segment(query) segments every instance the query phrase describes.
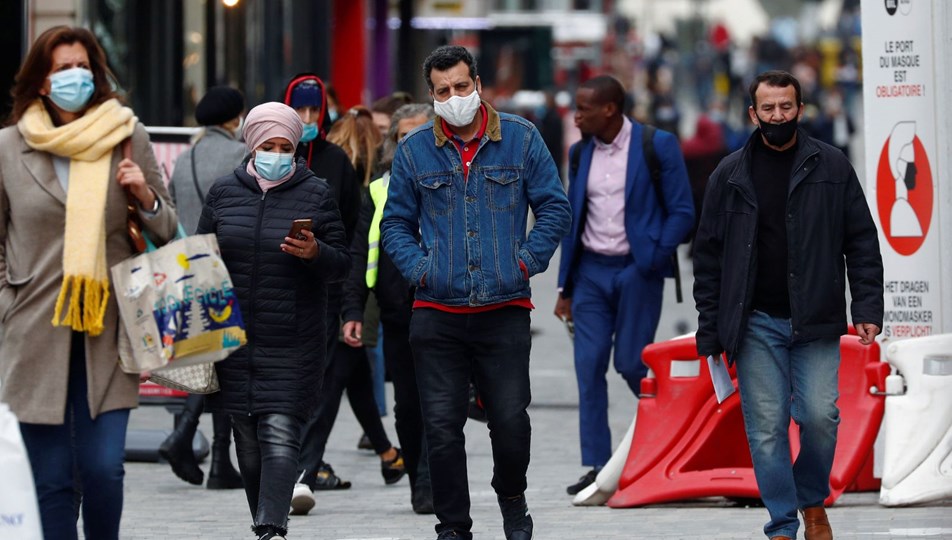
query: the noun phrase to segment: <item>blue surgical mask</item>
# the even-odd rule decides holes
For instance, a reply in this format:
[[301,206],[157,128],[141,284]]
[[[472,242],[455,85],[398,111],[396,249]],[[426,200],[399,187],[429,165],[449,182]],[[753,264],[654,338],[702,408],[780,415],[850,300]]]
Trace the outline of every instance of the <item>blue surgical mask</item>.
[[336,108],[332,108],[327,110],[327,112],[329,119],[332,123],[337,121],[338,117],[339,119],[339,114]]
[[301,139],[301,142],[308,143],[317,138],[318,132],[317,123],[304,123],[303,126],[303,131]]
[[291,153],[285,153],[269,152],[258,150],[255,154],[254,163],[256,171],[264,178],[271,181],[277,181],[288,175],[293,170],[293,161],[294,155]]
[[75,113],[85,108],[95,90],[92,71],[84,68],[77,67],[51,74],[49,78],[51,83],[50,98],[56,106],[65,111]]

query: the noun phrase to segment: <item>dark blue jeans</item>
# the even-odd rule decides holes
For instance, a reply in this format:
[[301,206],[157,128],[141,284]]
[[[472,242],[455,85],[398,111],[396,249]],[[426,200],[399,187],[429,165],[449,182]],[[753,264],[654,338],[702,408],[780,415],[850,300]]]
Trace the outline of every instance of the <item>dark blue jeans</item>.
[[[66,408],[64,423],[59,425],[20,424],[21,432],[30,460],[36,486],[44,537],[49,540],[64,540],[77,539],[77,521],[78,513],[76,491],[78,485],[90,487],[83,493],[81,506],[85,538],[89,539],[118,540],[123,501],[124,451],[129,413],[128,409],[105,412],[92,419],[88,405],[84,334],[74,333],[72,342]],[[73,471],[79,474],[78,483]]]
[[427,446],[435,511],[440,523],[436,527],[437,533],[452,529],[468,539],[472,525],[463,427],[467,419],[469,382],[474,377],[487,413],[494,463],[493,488],[498,495],[509,497],[523,494],[527,485],[526,475],[530,456],[531,425],[527,409],[530,403],[529,360],[531,341],[529,330],[530,316],[526,308],[509,307],[475,314],[455,314],[432,309],[416,309],[411,319],[410,340],[413,351]]
[[254,520],[254,530],[257,535],[273,531],[283,536],[287,534],[288,514],[294,485],[298,475],[297,466],[300,449],[300,438],[303,421],[299,418],[284,414],[264,414],[252,416],[232,415],[237,458],[250,510]]
[[[838,397],[839,337],[823,338],[803,343],[795,341],[790,319],[776,318],[758,311],[752,311],[743,341],[735,359],[743,415],[755,474],[762,499],[771,518],[764,528],[766,537],[785,536],[796,538],[799,526],[798,509],[821,506],[829,493],[829,481],[835,450],[840,414],[836,404]],[[788,429],[792,418],[799,427],[800,451],[795,461],[791,463]]]

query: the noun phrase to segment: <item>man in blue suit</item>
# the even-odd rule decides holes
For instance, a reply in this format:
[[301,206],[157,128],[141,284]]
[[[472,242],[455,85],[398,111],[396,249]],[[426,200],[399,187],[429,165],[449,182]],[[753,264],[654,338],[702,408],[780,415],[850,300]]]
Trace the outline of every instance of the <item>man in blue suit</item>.
[[611,455],[611,436],[608,421],[607,370],[614,347],[614,365],[636,396],[647,369],[641,361],[642,348],[653,341],[661,312],[664,277],[674,275],[670,257],[694,225],[694,212],[689,182],[678,140],[668,132],[657,130],[652,141],[661,171],[660,194],[655,188],[643,151],[642,125],[623,116],[625,94],[622,84],[611,76],[598,76],[582,84],[577,92],[575,122],[585,138],[572,148],[569,182],[568,195],[574,215],[570,233],[562,239],[558,299],[554,315],[574,324],[575,366],[579,390],[580,434],[582,465],[592,469],[566,490],[572,496],[592,483]]

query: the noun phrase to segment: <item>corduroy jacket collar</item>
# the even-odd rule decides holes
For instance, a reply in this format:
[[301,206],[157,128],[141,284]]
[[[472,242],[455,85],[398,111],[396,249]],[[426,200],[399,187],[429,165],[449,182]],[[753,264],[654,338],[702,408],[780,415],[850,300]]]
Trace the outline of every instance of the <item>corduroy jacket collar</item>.
[[[485,134],[492,141],[497,142],[502,140],[499,115],[491,106],[487,101],[481,100],[482,105],[485,107],[488,117]],[[437,117],[433,122],[433,129],[435,140],[436,147],[442,147],[449,139],[442,128],[442,124]]]

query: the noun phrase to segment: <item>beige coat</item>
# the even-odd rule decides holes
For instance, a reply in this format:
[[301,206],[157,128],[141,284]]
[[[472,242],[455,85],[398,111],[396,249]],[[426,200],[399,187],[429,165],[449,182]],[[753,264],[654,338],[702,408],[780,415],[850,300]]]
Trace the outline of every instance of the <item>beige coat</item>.
[[[30,149],[14,125],[0,130],[0,319],[4,327],[0,344],[0,401],[8,403],[21,422],[44,424],[63,424],[65,412],[69,361],[72,329],[51,324],[53,312],[63,277],[62,263],[66,194],[56,176],[50,154]],[[119,365],[118,341],[120,328],[115,292],[112,288],[101,335],[85,339],[89,409],[93,417],[111,410],[136,407],[138,400],[138,377],[121,372]],[[173,237],[176,229],[176,215],[149,143],[149,136],[140,123],[132,136],[132,154],[149,184],[161,199],[159,214],[145,222],[146,227],[160,243]],[[126,193],[115,179],[118,162],[122,159],[121,146],[113,151],[106,211],[107,264],[111,266],[133,255],[126,230]]]

